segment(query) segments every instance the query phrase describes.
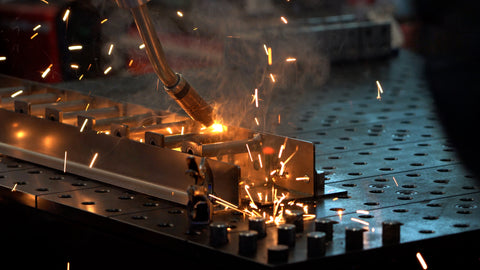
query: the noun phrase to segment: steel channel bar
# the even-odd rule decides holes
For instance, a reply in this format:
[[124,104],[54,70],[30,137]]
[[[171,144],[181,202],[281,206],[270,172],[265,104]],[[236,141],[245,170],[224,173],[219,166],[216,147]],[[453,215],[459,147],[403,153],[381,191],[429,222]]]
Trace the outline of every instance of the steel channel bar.
[[26,96],[20,96],[12,98],[13,97],[2,98],[0,104],[0,108],[7,109],[12,109],[14,106],[14,101],[16,100],[20,100],[29,102],[31,104],[49,103],[54,102],[58,99],[59,95],[55,93],[40,93],[38,94],[34,94]]

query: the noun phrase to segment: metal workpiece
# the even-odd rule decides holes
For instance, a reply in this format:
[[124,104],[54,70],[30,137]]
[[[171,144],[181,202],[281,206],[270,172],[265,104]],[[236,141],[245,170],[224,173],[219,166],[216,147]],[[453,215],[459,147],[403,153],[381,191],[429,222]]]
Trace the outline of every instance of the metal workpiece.
[[316,257],[324,256],[325,255],[326,245],[326,235],[324,232],[316,231],[314,232],[309,232],[307,235],[307,255],[309,258]]
[[248,229],[251,230],[256,231],[258,234],[258,238],[263,238],[265,237],[267,233],[266,226],[265,218],[257,216],[252,216],[254,217],[249,217],[248,222]]
[[383,245],[393,245],[398,244],[400,243],[401,235],[401,229],[402,223],[398,221],[385,221],[383,222],[382,223],[382,241]]
[[[132,115],[115,117],[111,117],[96,119],[96,117],[92,115],[84,114],[77,115],[77,125],[82,127],[84,122],[87,121],[84,127],[84,130],[96,130],[98,131],[107,130],[111,131],[111,134],[121,137],[121,133],[116,133],[120,131],[114,129],[112,125],[119,124],[126,126],[135,126],[152,124],[156,121],[154,116],[152,112],[149,113]],[[102,114],[100,112],[100,117]]]
[[155,72],[169,94],[191,118],[201,123],[207,127],[211,126],[214,122],[213,109],[180,74],[176,74],[170,67],[167,62],[162,46],[159,40],[149,14],[146,3],[131,4],[129,0],[127,4],[116,1],[121,6],[130,8],[139,33],[144,42],[147,54]]
[[225,223],[218,222],[214,222],[209,225],[209,229],[210,235],[209,237],[210,241],[210,245],[217,247],[227,244],[229,240],[228,239],[228,225]]
[[277,244],[280,245],[286,245],[290,247],[294,247],[296,242],[296,226],[293,224],[288,224],[284,223],[286,224],[279,224],[277,227]]
[[354,225],[355,226],[345,228],[345,247],[346,251],[350,251],[359,250],[363,249],[364,233],[367,230],[364,228]]
[[46,117],[45,112],[46,108],[54,108],[64,110],[68,110],[77,111],[86,108],[89,102],[88,100],[77,99],[79,100],[66,101],[50,103],[33,104],[27,101],[23,100],[15,100],[14,106],[16,112],[24,113],[41,117]]

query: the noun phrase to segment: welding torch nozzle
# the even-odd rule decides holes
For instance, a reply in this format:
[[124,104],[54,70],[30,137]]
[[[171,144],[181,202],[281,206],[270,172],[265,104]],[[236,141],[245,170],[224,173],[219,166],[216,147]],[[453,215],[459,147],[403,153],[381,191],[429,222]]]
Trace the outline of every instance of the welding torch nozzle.
[[146,5],[149,0],[115,0],[120,7],[129,8],[131,12],[140,35],[144,43],[149,60],[158,77],[162,82],[166,91],[192,119],[197,121],[208,127],[214,123],[213,109],[190,85],[181,75],[174,72],[167,63],[162,46],[159,40],[147,9]]

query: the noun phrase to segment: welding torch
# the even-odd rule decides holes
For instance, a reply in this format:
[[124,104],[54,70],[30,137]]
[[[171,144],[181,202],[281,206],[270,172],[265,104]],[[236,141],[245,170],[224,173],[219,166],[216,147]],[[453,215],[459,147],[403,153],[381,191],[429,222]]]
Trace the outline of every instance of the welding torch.
[[144,43],[149,60],[152,65],[155,72],[160,80],[163,84],[165,90],[180,106],[191,118],[201,123],[207,127],[214,123],[213,109],[196,91],[184,78],[181,74],[175,73],[168,65],[164,54],[162,46],[159,40],[152,22],[146,4],[151,0],[115,0],[118,6],[122,8],[128,8],[131,12],[140,35]]

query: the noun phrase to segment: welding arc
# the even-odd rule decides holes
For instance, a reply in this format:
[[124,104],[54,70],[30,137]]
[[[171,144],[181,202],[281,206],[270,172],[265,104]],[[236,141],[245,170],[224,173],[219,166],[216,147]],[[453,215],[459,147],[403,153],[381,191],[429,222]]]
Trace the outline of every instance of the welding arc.
[[148,58],[154,69],[157,75],[164,85],[166,91],[180,106],[190,117],[208,127],[214,123],[213,118],[213,109],[195,90],[181,75],[174,72],[167,63],[162,46],[157,36],[145,3],[136,5],[131,3],[131,1],[126,4],[117,0],[117,5],[125,7],[129,7],[131,11],[138,30],[141,37],[144,42]]

